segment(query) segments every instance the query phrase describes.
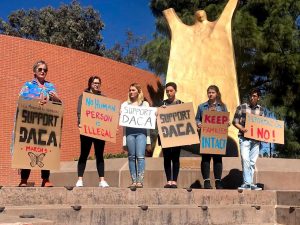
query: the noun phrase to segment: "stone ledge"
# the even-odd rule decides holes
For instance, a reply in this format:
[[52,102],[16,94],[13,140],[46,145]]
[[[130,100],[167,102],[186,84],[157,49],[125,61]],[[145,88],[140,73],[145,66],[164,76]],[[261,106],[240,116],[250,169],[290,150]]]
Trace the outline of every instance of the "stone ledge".
[[[300,159],[260,158],[258,158],[255,174],[255,182],[264,184],[264,188],[267,190],[300,190]],[[111,187],[128,187],[131,182],[127,159],[105,159],[105,177]],[[201,158],[197,157],[181,157],[181,168],[178,179],[178,187],[183,188],[192,186],[200,188],[203,183],[200,168],[200,162]],[[163,165],[163,158],[146,158],[145,174],[144,187],[152,187],[157,188],[165,186],[166,180]],[[222,180],[226,189],[235,189],[241,185],[242,181],[242,175],[240,158],[223,157],[223,175]],[[55,186],[63,186],[70,185],[74,186],[77,180],[77,164],[76,160],[71,162],[61,162],[61,171],[53,171],[51,175],[51,179]],[[93,187],[98,186],[98,176],[94,160],[88,160],[87,165],[87,169],[84,175],[84,185]],[[213,166],[211,162],[211,171],[212,185],[214,185],[213,172]]]

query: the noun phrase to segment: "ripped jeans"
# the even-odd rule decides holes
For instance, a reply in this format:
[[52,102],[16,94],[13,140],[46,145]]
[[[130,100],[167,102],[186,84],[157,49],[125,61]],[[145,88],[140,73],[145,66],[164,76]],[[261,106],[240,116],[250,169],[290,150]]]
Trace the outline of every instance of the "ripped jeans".
[[144,177],[145,159],[146,139],[146,135],[141,133],[136,133],[138,134],[131,134],[126,137],[126,140],[128,151],[129,168],[132,180],[132,182],[137,183],[143,183]]
[[240,149],[242,165],[243,173],[243,183],[246,184],[253,184],[253,180],[254,176],[256,162],[259,155],[259,141],[254,140],[242,137],[239,137]]

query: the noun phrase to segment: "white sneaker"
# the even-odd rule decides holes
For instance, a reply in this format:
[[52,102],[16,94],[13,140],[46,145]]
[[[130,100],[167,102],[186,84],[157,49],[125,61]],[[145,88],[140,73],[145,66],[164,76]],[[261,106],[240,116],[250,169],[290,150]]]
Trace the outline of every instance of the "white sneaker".
[[242,184],[239,188],[238,186],[238,190],[251,190],[251,185],[249,184]]
[[78,180],[76,184],[76,187],[83,187],[84,185],[83,184],[83,180]]
[[251,185],[251,190],[257,191],[261,191],[262,189],[263,188],[256,186],[258,185]]
[[108,183],[105,181],[100,181],[99,183],[99,187],[105,188],[109,187]]

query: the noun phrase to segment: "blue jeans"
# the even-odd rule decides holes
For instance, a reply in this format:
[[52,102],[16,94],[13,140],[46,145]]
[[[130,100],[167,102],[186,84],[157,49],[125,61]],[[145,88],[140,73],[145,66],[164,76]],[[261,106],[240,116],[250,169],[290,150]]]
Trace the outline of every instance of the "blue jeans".
[[253,180],[255,168],[256,161],[259,155],[259,141],[254,140],[246,138],[240,136],[239,139],[241,155],[242,168],[243,172],[243,183],[246,184],[253,184]]
[[132,182],[136,182],[143,183],[144,177],[145,159],[146,139],[146,135],[144,134],[138,133],[136,134],[131,134],[126,137],[126,140],[128,151],[129,168],[132,180]]

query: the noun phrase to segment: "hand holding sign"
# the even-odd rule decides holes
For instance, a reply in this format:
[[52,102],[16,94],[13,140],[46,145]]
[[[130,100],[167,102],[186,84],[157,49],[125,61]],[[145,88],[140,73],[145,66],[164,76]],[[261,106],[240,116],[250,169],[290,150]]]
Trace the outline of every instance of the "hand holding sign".
[[151,129],[155,129],[157,108],[152,107],[140,106],[134,106],[126,104],[122,104],[121,109],[121,111],[119,123],[120,126],[138,128]]
[[247,113],[246,116],[245,130],[247,130],[244,135],[245,137],[261,141],[273,143],[284,144],[284,121],[277,120],[252,114]]
[[158,115],[157,124],[162,146],[164,148],[188,145],[195,144],[199,143],[199,138],[197,132],[197,130],[194,119],[195,118],[192,103],[186,103],[182,104],[171,105],[165,108],[158,108]]
[[15,129],[14,146],[14,151],[12,163],[12,168],[43,169],[58,169],[60,165],[60,152],[61,134],[63,110],[62,105],[53,104],[50,102],[44,105],[40,104],[39,100],[25,100],[21,98],[19,100]]
[[81,116],[81,123],[79,124],[80,134],[86,136],[115,143],[116,141],[116,134],[118,122],[120,103],[119,101],[98,95],[88,93],[84,92],[82,97]]
[[229,116],[229,112],[208,111],[204,111],[202,119],[201,136],[200,153],[205,154],[219,154],[224,155],[226,154],[227,138],[228,128]]

